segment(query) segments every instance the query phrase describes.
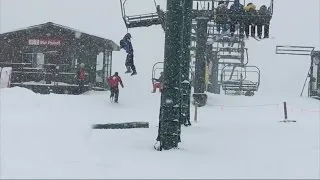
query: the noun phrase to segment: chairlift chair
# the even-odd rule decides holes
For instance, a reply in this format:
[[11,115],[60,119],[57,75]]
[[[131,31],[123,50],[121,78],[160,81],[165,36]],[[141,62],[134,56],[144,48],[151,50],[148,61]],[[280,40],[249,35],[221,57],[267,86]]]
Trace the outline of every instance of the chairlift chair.
[[[258,89],[260,84],[260,70],[258,67],[254,66],[249,66],[227,65],[222,69],[221,76],[221,84],[222,88],[225,92],[225,94],[241,95],[245,95],[252,96],[254,92],[259,90]],[[255,79],[251,78],[254,77]]]
[[[154,79],[157,78],[158,72],[161,71],[163,72],[164,67],[163,69],[164,62],[157,62],[153,65],[151,79],[152,83],[152,87],[153,86],[155,82]],[[190,69],[190,81],[192,82],[194,76],[194,72],[191,66]]]
[[152,80],[152,85],[153,87],[155,83],[154,79],[157,77],[155,76],[159,74],[157,73],[159,70],[163,71],[163,62],[157,62],[153,65],[152,71],[152,75],[151,82]]
[[[162,23],[162,19],[159,17],[158,13],[152,13],[137,15],[132,15],[130,16],[126,15],[125,6],[125,4],[127,0],[120,0],[122,17],[124,21],[127,28],[143,27],[147,27],[153,25],[158,25]],[[155,0],[154,0],[155,6],[157,6]]]

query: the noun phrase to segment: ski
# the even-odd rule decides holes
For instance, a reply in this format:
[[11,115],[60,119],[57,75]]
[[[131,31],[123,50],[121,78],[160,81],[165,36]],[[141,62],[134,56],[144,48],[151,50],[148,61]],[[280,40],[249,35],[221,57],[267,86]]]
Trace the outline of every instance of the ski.
[[261,41],[265,39],[275,39],[275,37],[263,38],[260,39],[256,37],[251,37],[258,41]]
[[262,40],[256,37],[251,37],[253,38],[257,41],[261,41]]

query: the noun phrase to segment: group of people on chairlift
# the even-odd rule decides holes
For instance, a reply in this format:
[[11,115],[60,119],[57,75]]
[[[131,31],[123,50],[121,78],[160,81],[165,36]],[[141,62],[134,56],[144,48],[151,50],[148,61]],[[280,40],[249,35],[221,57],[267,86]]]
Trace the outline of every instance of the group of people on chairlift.
[[[220,33],[225,34],[229,29],[232,37],[234,34],[237,26],[239,30],[240,37],[244,37],[244,33],[247,38],[251,35],[251,37],[256,37],[256,34],[259,39],[264,38],[269,38],[269,31],[270,23],[272,16],[272,11],[271,7],[267,7],[266,5],[262,5],[257,11],[256,5],[252,3],[249,3],[245,6],[240,3],[239,0],[235,0],[228,10],[229,1],[219,1],[216,10],[214,18],[216,22],[217,26],[217,32]],[[262,38],[262,29],[264,36]],[[250,32],[251,29],[251,33]]]

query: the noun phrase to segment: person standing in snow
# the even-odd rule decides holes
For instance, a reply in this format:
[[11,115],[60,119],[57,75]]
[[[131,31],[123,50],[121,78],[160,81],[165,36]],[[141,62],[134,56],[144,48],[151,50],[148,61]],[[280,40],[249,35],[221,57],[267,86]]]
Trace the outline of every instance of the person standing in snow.
[[81,62],[80,67],[77,72],[77,78],[79,87],[78,91],[79,89],[79,94],[83,93],[84,91],[84,89],[85,75],[86,77],[85,73],[86,75],[85,66],[83,62],[82,64]]
[[118,103],[119,91],[119,86],[118,88],[119,84],[120,84],[123,89],[124,87],[124,86],[122,82],[121,78],[118,74],[118,72],[114,72],[116,73],[114,75],[109,77],[107,80],[111,92],[110,99],[113,99],[115,103]]
[[130,75],[135,75],[137,74],[135,65],[134,64],[134,60],[133,49],[131,41],[131,34],[129,33],[127,33],[120,42],[120,49],[122,49],[126,50],[127,55],[125,63],[127,70],[125,73],[133,73]]
[[58,85],[58,81],[57,83],[58,80],[59,72],[59,67],[60,66],[56,65],[54,70],[53,71],[54,81],[54,85]]

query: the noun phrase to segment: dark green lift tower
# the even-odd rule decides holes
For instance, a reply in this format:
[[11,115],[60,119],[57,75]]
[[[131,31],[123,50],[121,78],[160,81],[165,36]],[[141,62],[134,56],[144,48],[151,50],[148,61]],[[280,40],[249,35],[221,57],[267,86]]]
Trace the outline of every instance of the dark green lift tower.
[[[161,24],[165,31],[164,69],[164,80],[163,84],[164,88],[161,96],[161,100],[159,122],[159,127],[157,140],[160,141],[160,150],[167,150],[178,147],[178,143],[180,142],[181,124],[190,125],[190,102],[191,88],[189,80],[190,60],[190,50],[189,48],[191,40],[192,18],[192,14],[193,0],[167,0],[167,10],[164,16],[160,16],[159,13],[153,13],[137,16],[125,16],[124,5],[126,1],[119,0],[121,1],[122,14],[127,28],[142,27],[147,27],[153,25]],[[159,6],[157,6],[157,11],[159,11]]]
[[192,14],[193,0],[184,0],[183,7],[183,19],[182,40],[182,53],[180,66],[181,74],[181,113],[180,120],[181,124],[188,125],[186,126],[191,125],[190,120],[190,104],[191,86],[189,78],[190,64],[191,59],[190,52],[191,37],[192,25]]
[[158,140],[160,141],[160,150],[167,150],[178,147],[178,143],[180,142],[180,135],[181,131],[180,118],[180,65],[182,50],[181,45],[182,37],[183,15],[181,5],[181,0],[167,0],[166,24],[165,37],[164,62],[164,80],[163,84],[164,88],[161,96],[160,119]]

